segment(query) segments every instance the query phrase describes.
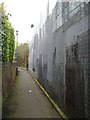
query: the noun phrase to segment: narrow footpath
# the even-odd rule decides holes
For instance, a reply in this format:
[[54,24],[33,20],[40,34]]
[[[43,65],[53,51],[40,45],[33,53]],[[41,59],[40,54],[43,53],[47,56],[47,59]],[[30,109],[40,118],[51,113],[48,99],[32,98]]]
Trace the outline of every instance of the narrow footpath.
[[19,67],[19,74],[15,81],[14,85],[11,90],[10,94],[5,103],[3,107],[3,118],[60,118],[60,116],[50,102],[41,90],[37,84],[32,78],[28,72],[27,70],[21,69]]

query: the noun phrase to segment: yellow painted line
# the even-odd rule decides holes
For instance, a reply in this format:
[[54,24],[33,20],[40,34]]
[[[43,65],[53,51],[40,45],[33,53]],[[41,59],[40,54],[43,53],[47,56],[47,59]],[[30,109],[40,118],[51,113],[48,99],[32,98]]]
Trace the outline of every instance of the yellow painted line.
[[60,115],[63,119],[66,118],[64,119],[68,120],[68,118],[64,113],[58,106],[51,98],[47,92],[45,90],[40,84],[37,79],[33,76],[31,72],[30,73],[30,74],[34,80],[38,85],[44,93],[49,100],[55,108]]

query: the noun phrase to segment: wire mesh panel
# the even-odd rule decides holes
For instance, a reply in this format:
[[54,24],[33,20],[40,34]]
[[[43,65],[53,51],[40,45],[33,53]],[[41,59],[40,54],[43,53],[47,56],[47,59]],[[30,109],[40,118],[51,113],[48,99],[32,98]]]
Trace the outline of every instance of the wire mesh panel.
[[[55,101],[64,112],[69,116],[74,118],[77,117],[83,118],[85,117],[89,118],[90,107],[90,103],[89,101],[90,97],[89,93],[90,89],[89,83],[90,75],[90,39],[89,41],[90,34],[89,36],[90,31],[88,27],[89,26],[88,21],[89,16],[88,11],[90,9],[87,9],[89,4],[88,2],[88,6],[85,2],[80,3],[76,2],[76,3],[63,2],[61,3],[57,2],[52,14],[48,16],[46,22],[45,20],[44,29],[40,28],[38,37],[34,38],[35,43],[34,50],[33,55],[34,53],[34,59],[35,73],[37,77],[42,85],[47,91],[49,94]],[[74,6],[74,8],[72,7],[70,6]],[[32,48],[33,50],[33,45]]]

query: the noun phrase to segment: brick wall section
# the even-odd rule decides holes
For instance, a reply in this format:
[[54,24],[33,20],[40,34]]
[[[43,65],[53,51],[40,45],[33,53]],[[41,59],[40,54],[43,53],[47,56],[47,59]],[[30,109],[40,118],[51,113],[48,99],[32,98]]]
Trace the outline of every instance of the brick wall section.
[[12,85],[16,75],[16,63],[15,62],[13,63],[8,63],[4,64],[3,62],[2,67],[2,93],[3,99],[4,101],[7,96]]

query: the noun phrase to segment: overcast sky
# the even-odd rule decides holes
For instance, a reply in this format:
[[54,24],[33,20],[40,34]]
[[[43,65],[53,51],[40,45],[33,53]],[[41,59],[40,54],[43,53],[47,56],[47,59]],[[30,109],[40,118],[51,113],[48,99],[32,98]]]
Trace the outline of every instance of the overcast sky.
[[[20,43],[23,43],[27,41],[27,40],[31,40],[32,39],[32,35],[33,31],[35,31],[34,29],[36,28],[36,23],[37,25],[37,29],[39,24],[40,19],[40,15],[42,11],[42,16],[44,20],[46,16],[46,12],[48,0],[2,0],[5,1],[6,10],[12,15],[10,18],[10,20],[15,30],[19,30],[19,35],[18,39]],[[51,10],[54,6],[57,0],[49,0],[50,2],[50,13],[51,11]],[[35,26],[32,30],[31,28],[32,27],[30,27],[32,23],[35,25]]]
[[[0,2],[3,1],[5,1],[5,4],[7,12],[9,12],[12,16],[11,15],[10,20],[15,30],[19,30],[19,39],[18,39],[20,43],[23,43],[27,41],[27,40],[31,40],[32,38],[32,34],[33,34],[35,30],[34,29],[36,29],[36,23],[37,25],[37,29],[40,21],[40,13],[42,13],[43,21],[45,20],[47,7],[48,0],[0,0]],[[50,0],[49,0],[50,4],[50,12],[52,11],[52,7],[53,9],[57,0]],[[31,27],[30,28],[31,24],[35,24],[33,25],[35,26],[32,30]],[[62,1],[60,0],[58,0],[58,1]],[[67,0],[62,0],[64,1],[65,1]]]

